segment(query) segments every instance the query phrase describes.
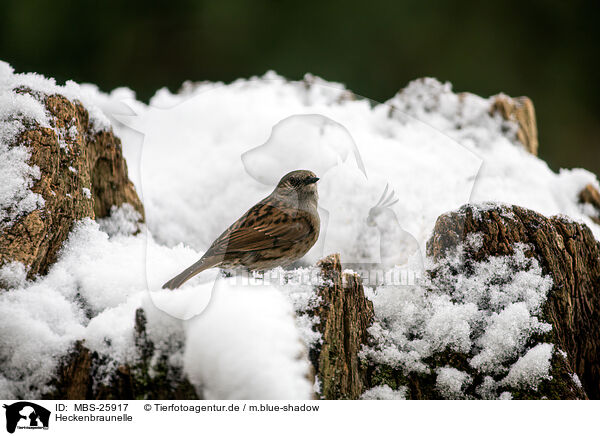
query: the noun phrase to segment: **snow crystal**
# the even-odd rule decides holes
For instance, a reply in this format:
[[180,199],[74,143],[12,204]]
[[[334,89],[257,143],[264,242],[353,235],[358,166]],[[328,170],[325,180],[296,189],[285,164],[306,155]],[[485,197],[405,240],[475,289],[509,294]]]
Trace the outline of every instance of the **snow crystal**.
[[511,367],[508,374],[501,383],[516,388],[525,388],[536,389],[539,383],[543,380],[552,379],[549,374],[554,344],[540,343],[533,347],[523,356],[518,359]]
[[472,331],[471,326],[479,317],[477,306],[473,303],[461,304],[456,304],[452,302],[448,296],[440,295],[431,298],[432,314],[425,324],[425,336],[432,345],[432,351],[442,351],[448,348],[456,352],[468,353],[471,347],[471,339]]
[[480,397],[481,399],[490,400],[498,398],[496,392],[498,387],[498,383],[490,376],[485,376],[482,383],[476,388],[476,392]]
[[89,199],[92,197],[91,192],[89,188],[82,188],[82,191],[85,197]]
[[536,260],[525,255],[529,247],[523,244],[516,244],[514,255],[492,257],[483,262],[475,263],[473,273],[454,275],[453,271],[464,271],[465,249],[468,245],[458,246],[455,252],[446,254],[445,261],[436,266],[439,278],[434,280],[433,285],[447,292],[458,301],[477,304],[479,308],[494,312],[499,312],[511,304],[518,302],[525,302],[528,311],[534,314],[538,314],[552,285],[552,279],[547,276],[543,276],[541,267]]
[[472,377],[468,374],[455,368],[445,367],[436,369],[437,376],[436,381],[436,388],[443,397],[447,399],[460,399],[465,397],[464,388],[472,382]]
[[387,385],[383,385],[374,387],[366,391],[362,394],[360,399],[365,400],[406,400],[408,390],[404,385],[396,390],[394,390]]
[[492,314],[487,321],[488,325],[484,333],[477,342],[477,346],[481,348],[480,352],[471,359],[470,364],[477,369],[493,372],[500,372],[503,368],[501,363],[519,355],[523,350],[528,339],[535,333],[545,333],[551,330],[551,325],[539,322],[537,318],[531,315],[524,302],[510,304],[498,314]]
[[79,133],[76,125],[72,125],[68,130],[67,132],[69,137],[72,139],[76,139]]
[[101,218],[97,220],[100,226],[100,230],[106,233],[110,236],[123,235],[130,235],[140,230],[140,221],[142,218],[141,214],[129,203],[125,203],[120,206],[111,206],[110,215],[105,218]]

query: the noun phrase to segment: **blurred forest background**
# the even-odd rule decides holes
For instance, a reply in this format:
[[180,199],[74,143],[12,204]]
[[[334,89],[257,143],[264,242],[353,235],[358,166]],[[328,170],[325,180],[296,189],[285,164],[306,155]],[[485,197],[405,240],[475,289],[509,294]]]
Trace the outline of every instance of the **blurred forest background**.
[[118,86],[130,86],[144,102],[159,88],[165,86],[175,92],[185,80],[228,80],[262,74],[271,68],[289,79],[301,79],[306,71],[343,84],[358,94],[379,101],[385,101],[412,79],[429,75],[453,83],[455,91],[468,91],[484,96],[504,92],[513,96],[528,95],[536,106],[540,142],[540,154],[555,170],[561,167],[584,167],[600,175],[600,94],[598,45],[600,41],[599,1],[463,1],[371,0],[367,2],[289,2],[229,0],[220,1],[172,0],[166,2],[107,0],[101,2],[80,0],[0,0],[0,59],[8,62],[19,72],[33,71],[65,81],[92,82],[106,92]]

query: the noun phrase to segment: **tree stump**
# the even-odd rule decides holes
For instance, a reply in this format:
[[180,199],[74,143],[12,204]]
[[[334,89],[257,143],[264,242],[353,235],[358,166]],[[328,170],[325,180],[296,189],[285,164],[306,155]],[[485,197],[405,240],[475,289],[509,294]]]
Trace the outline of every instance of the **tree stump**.
[[317,289],[322,302],[313,313],[319,317],[318,331],[322,334],[322,344],[311,352],[312,360],[321,384],[321,396],[326,399],[357,399],[363,393],[366,373],[359,360],[358,354],[362,345],[367,343],[368,337],[367,329],[373,322],[374,314],[372,302],[365,297],[361,278],[356,274],[343,273],[339,253],[325,258],[318,263],[326,284]]
[[[600,245],[586,225],[574,222],[562,217],[547,218],[533,211],[515,206],[497,206],[482,209],[467,205],[458,211],[445,214],[438,218],[432,237],[427,245],[427,254],[437,260],[449,249],[463,243],[470,234],[479,233],[483,238],[483,244],[479,250],[469,254],[470,259],[477,261],[493,256],[512,255],[516,243],[523,243],[530,247],[526,254],[537,259],[544,273],[553,277],[553,287],[547,298],[543,312],[543,319],[552,325],[550,342],[567,353],[568,368],[577,374],[589,399],[600,399]],[[568,391],[558,394],[569,399]],[[554,379],[565,375],[554,373]]]
[[135,399],[156,400],[192,400],[199,399],[195,389],[179,367],[174,367],[169,364],[169,356],[157,349],[146,333],[147,320],[144,310],[140,308],[135,312],[135,328],[134,335],[137,357],[136,361],[128,364],[120,364],[107,376],[99,377],[98,370],[111,358],[89,350],[82,341],[77,341],[71,351],[65,356],[51,384],[55,389],[44,399],[63,400],[131,400]]
[[[111,207],[129,203],[143,216],[143,206],[127,173],[127,166],[122,154],[121,141],[110,131],[95,131],[91,128],[88,111],[78,102],[73,102],[61,95],[44,96],[19,88],[20,93],[29,93],[45,105],[52,128],[33,125],[20,134],[15,145],[26,145],[31,153],[29,164],[40,168],[40,177],[31,188],[33,192],[41,195],[45,203],[44,207],[21,216],[8,225],[0,225],[0,265],[14,261],[23,263],[26,267],[29,278],[46,273],[49,267],[56,259],[57,253],[71,230],[73,223],[85,217],[100,218],[109,215]],[[64,135],[60,132],[70,132]]]

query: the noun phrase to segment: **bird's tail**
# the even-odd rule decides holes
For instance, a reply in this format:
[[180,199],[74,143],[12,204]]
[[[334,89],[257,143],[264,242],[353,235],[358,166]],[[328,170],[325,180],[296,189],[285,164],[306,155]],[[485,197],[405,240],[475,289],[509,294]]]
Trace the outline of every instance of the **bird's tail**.
[[215,266],[217,262],[213,262],[209,261],[205,258],[201,258],[201,259],[167,282],[161,287],[164,289],[177,289],[187,281],[196,275],[205,270],[211,268]]

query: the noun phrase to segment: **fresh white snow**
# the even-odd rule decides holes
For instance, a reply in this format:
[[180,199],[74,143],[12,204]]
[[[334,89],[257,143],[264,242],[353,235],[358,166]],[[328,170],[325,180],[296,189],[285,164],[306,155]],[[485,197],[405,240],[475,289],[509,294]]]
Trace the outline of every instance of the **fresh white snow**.
[[362,400],[405,400],[407,393],[407,387],[401,387],[397,390],[394,390],[387,385],[380,385],[372,388],[364,392],[361,397]]

